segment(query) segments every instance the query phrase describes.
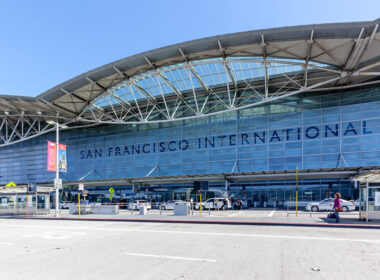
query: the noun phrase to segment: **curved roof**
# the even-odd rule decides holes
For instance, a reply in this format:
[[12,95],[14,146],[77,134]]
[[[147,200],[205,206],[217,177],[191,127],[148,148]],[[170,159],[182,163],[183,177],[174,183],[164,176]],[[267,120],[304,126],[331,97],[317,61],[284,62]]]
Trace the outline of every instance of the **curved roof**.
[[[378,27],[380,19],[374,21],[296,26],[243,32],[211,37],[190,41],[153,50],[125,58],[100,67],[78,76],[57,86],[34,98],[20,97],[0,96],[0,117],[4,123],[5,117],[9,120],[11,116],[30,116],[29,122],[54,117],[66,122],[95,123],[133,123],[170,121],[179,119],[200,117],[253,106],[269,102],[295,94],[319,88],[340,88],[379,81],[380,61],[380,35]],[[4,132],[0,137],[0,142],[9,143],[16,141],[3,136]],[[14,139],[26,139],[23,132],[13,134]],[[17,127],[15,118],[12,126]]]

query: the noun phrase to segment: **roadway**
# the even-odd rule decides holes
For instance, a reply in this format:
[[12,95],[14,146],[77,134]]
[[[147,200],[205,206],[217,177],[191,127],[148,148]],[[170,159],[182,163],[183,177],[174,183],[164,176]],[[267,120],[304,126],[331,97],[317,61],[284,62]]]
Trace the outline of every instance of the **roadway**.
[[37,220],[22,220],[0,219],[0,279],[50,279],[186,279],[357,279],[379,279],[380,267],[380,237],[378,229],[354,229],[256,226],[143,223]]

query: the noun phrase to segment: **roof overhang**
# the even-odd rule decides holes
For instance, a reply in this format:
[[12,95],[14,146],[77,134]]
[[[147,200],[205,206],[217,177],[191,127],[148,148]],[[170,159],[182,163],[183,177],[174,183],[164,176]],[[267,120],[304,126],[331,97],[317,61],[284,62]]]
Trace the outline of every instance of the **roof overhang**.
[[371,171],[362,172],[362,173],[355,176],[353,178],[354,181],[358,181],[361,183],[379,183],[380,181],[380,170],[369,170]]
[[[32,138],[53,130],[44,123],[49,119],[55,119],[72,127],[80,127],[105,123],[125,124],[136,123],[161,122],[203,117],[238,110],[271,102],[297,94],[318,90],[338,89],[380,83],[380,31],[378,27],[380,19],[373,21],[309,25],[242,32],[211,37],[177,44],[153,50],[119,60],[87,72],[57,86],[34,98],[18,96],[0,96],[0,146],[5,146]],[[260,76],[252,76],[250,80],[235,84],[238,70],[233,68],[233,63],[243,63],[244,58],[258,61],[258,70],[264,73]],[[225,83],[214,87],[207,84],[201,72],[193,69],[207,64],[222,67]],[[168,78],[168,73],[174,70],[169,67],[177,68],[201,85],[198,89],[194,84],[188,91],[183,91]],[[135,83],[142,76],[159,84],[161,94],[151,97],[148,88]],[[282,72],[278,75],[271,76],[268,70],[275,63],[279,65],[297,65],[303,69],[293,72]],[[124,99],[117,94],[117,87],[122,84],[133,86],[128,98]],[[97,102],[103,98],[108,102],[108,106],[100,107]],[[168,88],[171,94],[165,94],[163,88]],[[145,97],[138,100],[134,93]],[[280,62],[272,61],[280,58]],[[221,60],[210,61],[217,58]]]
[[[277,171],[268,171],[248,172],[226,173],[205,174],[193,175],[167,176],[143,177],[110,179],[90,180],[64,181],[63,186],[76,188],[79,184],[83,184],[87,187],[121,186],[143,185],[142,186],[173,184],[191,184],[195,181],[205,181],[218,183],[231,182],[229,183],[248,182],[254,182],[272,180],[296,180],[297,170],[281,170]],[[372,167],[355,167],[333,168],[311,169],[304,169],[298,170],[298,180],[304,180],[338,179],[351,179],[362,172],[380,169],[380,166],[374,166]],[[53,187],[53,182],[40,182],[37,186]]]

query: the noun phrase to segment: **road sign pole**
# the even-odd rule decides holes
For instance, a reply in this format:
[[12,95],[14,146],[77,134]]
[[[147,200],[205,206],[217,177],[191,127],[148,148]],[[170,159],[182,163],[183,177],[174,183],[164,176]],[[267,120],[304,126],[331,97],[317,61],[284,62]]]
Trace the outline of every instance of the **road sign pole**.
[[298,216],[298,168],[297,166],[296,173],[296,216]]
[[29,198],[28,200],[29,195],[28,194],[29,188],[29,184],[28,182],[27,189],[27,196],[26,205],[27,203],[26,208],[26,213],[28,217],[29,215],[28,206],[29,202],[28,204]]
[[200,215],[201,217],[202,209],[202,194],[200,191]]
[[80,219],[81,212],[80,199],[80,192],[78,192],[78,215]]

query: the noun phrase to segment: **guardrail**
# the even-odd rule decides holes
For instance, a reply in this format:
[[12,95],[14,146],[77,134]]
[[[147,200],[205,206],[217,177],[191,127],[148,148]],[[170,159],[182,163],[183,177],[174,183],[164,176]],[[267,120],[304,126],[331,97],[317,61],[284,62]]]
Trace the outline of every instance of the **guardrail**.
[[[294,207],[293,209],[295,210],[290,210],[289,204],[287,207],[287,217],[289,217],[291,215],[299,215],[303,216],[307,215],[311,218],[313,215],[317,215],[326,214],[326,216],[333,211],[332,210],[320,211],[322,210],[316,211],[312,211],[312,209],[311,207],[308,211],[306,208],[300,209],[296,212]],[[357,212],[349,210],[345,212],[339,212],[339,215],[342,216],[352,216],[357,215]]]
[[47,204],[43,203],[40,203],[36,205],[36,203],[32,203],[28,204],[28,207],[25,202],[20,202],[16,203],[12,202],[11,203],[7,203],[7,205],[1,204],[0,207],[0,214],[11,215],[27,215],[25,214],[34,215],[41,215],[48,214],[50,213],[50,209],[46,208]]

